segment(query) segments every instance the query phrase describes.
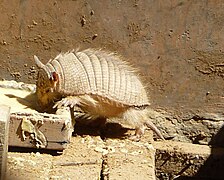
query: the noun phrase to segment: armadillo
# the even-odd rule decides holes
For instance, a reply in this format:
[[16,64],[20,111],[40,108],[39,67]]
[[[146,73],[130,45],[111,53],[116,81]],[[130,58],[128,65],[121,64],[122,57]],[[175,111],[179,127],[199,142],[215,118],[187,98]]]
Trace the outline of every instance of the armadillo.
[[37,87],[36,92],[39,103],[43,109],[50,107],[59,108],[67,106],[71,108],[77,107],[86,114],[89,119],[104,118],[118,118],[131,124],[135,129],[135,137],[138,139],[143,135],[146,128],[147,127],[151,128],[161,139],[164,139],[157,127],[148,119],[147,112],[147,107],[150,105],[147,93],[135,69],[130,65],[120,56],[114,53],[93,49],[87,49],[82,51],[70,51],[66,53],[61,53],[51,60],[45,65],[35,55],[34,57],[36,64],[39,68],[37,80]]

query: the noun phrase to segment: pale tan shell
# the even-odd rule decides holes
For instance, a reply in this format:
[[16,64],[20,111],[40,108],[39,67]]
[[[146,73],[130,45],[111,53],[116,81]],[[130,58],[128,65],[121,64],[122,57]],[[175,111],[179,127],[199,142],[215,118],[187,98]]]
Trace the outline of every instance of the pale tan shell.
[[106,98],[115,102],[130,106],[144,106],[150,104],[145,90],[139,78],[136,74],[134,69],[130,66],[118,56],[114,54],[99,50],[88,49],[80,52],[70,52],[63,54],[59,54],[55,59],[51,60],[46,64],[46,68],[50,71],[56,71],[59,75],[59,82],[57,91],[64,96],[75,96],[79,95],[90,94],[97,95],[103,98]]

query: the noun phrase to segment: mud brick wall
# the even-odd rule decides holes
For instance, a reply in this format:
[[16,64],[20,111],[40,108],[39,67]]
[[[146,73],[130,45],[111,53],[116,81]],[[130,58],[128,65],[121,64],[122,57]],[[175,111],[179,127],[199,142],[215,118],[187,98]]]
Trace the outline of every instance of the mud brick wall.
[[224,48],[224,31],[223,27],[224,23],[224,2],[220,0],[203,0],[195,1],[179,0],[165,1],[159,0],[155,1],[151,0],[118,0],[114,1],[110,0],[82,0],[76,1],[70,0],[58,1],[24,0],[20,1],[16,0],[0,1],[0,11],[1,15],[0,26],[0,78],[9,80],[14,79],[21,81],[35,83],[36,67],[34,66],[33,55],[36,54],[45,62],[54,57],[60,52],[78,48],[82,49],[92,47],[103,48],[120,53],[137,67],[142,72],[150,94],[153,108],[160,108],[175,111],[174,116],[183,113],[189,113],[203,111],[217,113],[222,111],[224,100],[224,84],[223,80],[224,72]]

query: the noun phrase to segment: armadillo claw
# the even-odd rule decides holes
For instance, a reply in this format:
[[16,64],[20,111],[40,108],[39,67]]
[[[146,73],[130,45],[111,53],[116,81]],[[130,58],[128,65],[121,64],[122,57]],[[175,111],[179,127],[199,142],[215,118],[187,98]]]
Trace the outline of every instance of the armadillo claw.
[[71,96],[67,96],[69,97],[64,98],[61,100],[55,103],[56,104],[52,107],[55,108],[61,108],[62,106],[66,106],[64,107],[68,106],[72,108],[78,104],[79,103],[79,99],[78,101],[77,97]]
[[135,129],[135,134],[130,136],[129,139],[133,141],[137,141],[136,142],[140,141],[141,138],[145,131],[146,127],[143,125],[139,126],[138,125]]
[[130,140],[135,142],[139,142],[141,138],[140,136],[135,135],[131,135],[127,138]]
[[54,108],[61,108],[63,104],[62,101],[63,100],[56,102],[53,107]]

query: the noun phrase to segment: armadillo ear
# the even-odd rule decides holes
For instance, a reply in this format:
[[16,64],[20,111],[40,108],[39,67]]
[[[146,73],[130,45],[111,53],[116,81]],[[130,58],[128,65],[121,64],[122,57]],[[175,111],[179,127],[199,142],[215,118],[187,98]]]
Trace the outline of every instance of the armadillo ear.
[[59,78],[58,74],[56,72],[52,72],[52,79],[54,82],[58,82]]
[[45,66],[39,59],[36,55],[34,55],[34,59],[36,64],[39,68],[43,68]]
[[51,75],[50,79],[52,83],[53,88],[56,89],[57,84],[59,80],[59,77],[57,73],[56,72],[52,72]]

